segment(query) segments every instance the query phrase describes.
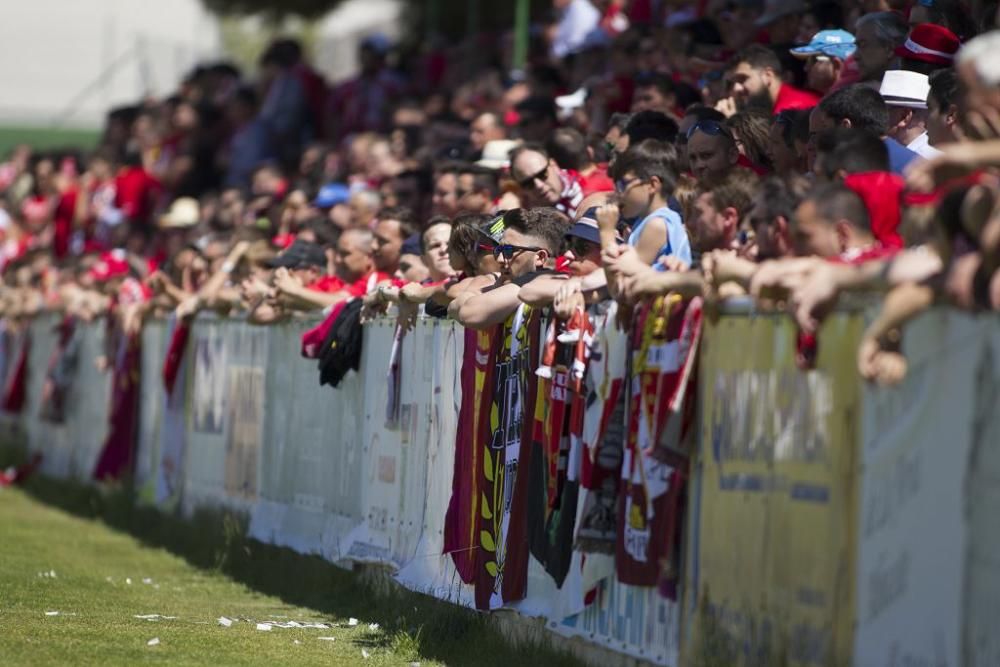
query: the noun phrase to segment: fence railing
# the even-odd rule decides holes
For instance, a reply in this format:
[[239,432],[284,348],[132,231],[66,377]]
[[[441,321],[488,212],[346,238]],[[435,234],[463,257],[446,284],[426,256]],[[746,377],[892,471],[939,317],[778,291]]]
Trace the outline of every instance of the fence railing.
[[[872,388],[859,382],[854,359],[865,316],[859,313],[834,314],[820,331],[817,369],[803,373],[794,364],[796,332],[790,321],[779,316],[729,315],[706,322],[699,360],[698,438],[682,503],[683,545],[678,561],[660,565],[680,575],[677,595],[665,595],[664,586],[633,586],[618,582],[614,555],[573,552],[561,586],[534,556],[529,558],[525,599],[505,605],[524,615],[544,618],[547,629],[660,665],[693,664],[703,658],[718,664],[997,664],[1000,660],[1000,561],[995,518],[1000,510],[1000,320],[937,310],[918,319],[904,333],[909,375],[896,389]],[[139,496],[167,511],[191,512],[206,505],[247,513],[252,537],[340,563],[385,564],[403,586],[461,605],[475,606],[475,594],[445,550],[445,520],[453,493],[456,439],[462,402],[465,331],[450,321],[423,321],[401,341],[397,381],[386,374],[395,331],[389,321],[367,324],[360,372],[349,374],[336,390],[318,386],[315,364],[297,357],[302,323],[260,328],[236,320],[196,320],[174,391],[168,398],[160,376],[172,324],[152,321],[143,329],[139,426],[134,475]],[[44,454],[43,471],[58,477],[88,480],[107,433],[110,380],[89,362],[102,347],[103,327],[83,327],[81,359],[68,399],[66,423],[56,425],[39,419],[43,380],[56,339],[52,317],[40,317],[32,325],[26,403],[20,414],[3,417],[4,427],[21,429],[31,449]],[[2,360],[8,373],[18,342],[7,336]]]

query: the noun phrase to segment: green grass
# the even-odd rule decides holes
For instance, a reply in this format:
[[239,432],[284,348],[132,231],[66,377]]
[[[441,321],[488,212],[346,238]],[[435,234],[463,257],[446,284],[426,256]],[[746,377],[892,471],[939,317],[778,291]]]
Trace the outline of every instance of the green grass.
[[[430,664],[485,665],[574,665],[576,661],[546,646],[527,644],[512,648],[482,615],[399,589],[378,594],[356,574],[341,570],[318,558],[303,556],[245,538],[243,523],[235,516],[203,513],[186,523],[134,504],[126,491],[101,491],[35,477],[25,489],[0,489],[0,659],[4,665],[98,664],[123,665],[145,661],[175,664],[389,665]],[[330,629],[256,629],[256,623],[270,621],[328,622]],[[178,618],[151,621],[134,618],[148,613]],[[217,624],[219,616],[240,620],[227,628]],[[347,625],[351,616],[361,621],[355,628]],[[39,575],[53,570],[56,578]],[[146,645],[154,637],[160,645]]]
[[54,149],[79,149],[88,150],[95,147],[99,138],[99,133],[94,130],[42,127],[0,127],[0,159],[6,158],[12,148],[22,143],[30,145],[37,150]]

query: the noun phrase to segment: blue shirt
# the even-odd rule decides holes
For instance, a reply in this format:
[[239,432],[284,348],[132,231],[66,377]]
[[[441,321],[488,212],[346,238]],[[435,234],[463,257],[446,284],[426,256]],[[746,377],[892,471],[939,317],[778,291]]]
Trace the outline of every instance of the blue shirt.
[[[665,256],[674,256],[690,265],[692,261],[692,253],[686,230],[679,214],[668,207],[664,207],[655,210],[642,219],[633,229],[628,239],[628,243],[633,247],[637,246],[644,226],[653,218],[659,218],[665,220],[667,231],[666,243],[660,248],[655,259]],[[653,267],[660,267],[657,263]]]
[[889,170],[895,174],[902,175],[906,167],[914,160],[920,157],[916,152],[912,151],[893,139],[888,137],[882,140],[888,149],[889,165]]

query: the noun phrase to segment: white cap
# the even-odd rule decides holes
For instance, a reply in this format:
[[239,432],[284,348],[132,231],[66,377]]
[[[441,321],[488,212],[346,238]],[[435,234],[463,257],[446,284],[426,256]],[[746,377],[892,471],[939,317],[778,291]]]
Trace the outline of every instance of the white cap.
[[519,145],[519,142],[512,140],[494,140],[486,143],[483,150],[481,159],[476,162],[477,165],[487,167],[491,169],[501,169],[509,167],[510,163],[510,152]]
[[904,107],[908,108],[927,109],[927,98],[929,91],[929,81],[927,75],[905,70],[887,70],[884,75],[879,92],[888,106]]

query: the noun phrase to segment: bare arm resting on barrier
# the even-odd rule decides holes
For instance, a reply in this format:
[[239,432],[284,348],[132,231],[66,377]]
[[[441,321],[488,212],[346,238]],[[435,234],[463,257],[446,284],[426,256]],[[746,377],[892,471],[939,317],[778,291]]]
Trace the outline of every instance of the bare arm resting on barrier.
[[492,290],[469,297],[458,310],[458,315],[457,319],[462,325],[472,329],[483,330],[501,323],[515,311],[521,302],[518,296],[521,289],[517,284],[509,283]]
[[560,274],[540,276],[520,288],[518,295],[520,301],[532,306],[542,307],[551,305],[559,291],[568,283],[572,283],[578,288],[581,279],[573,278]]

